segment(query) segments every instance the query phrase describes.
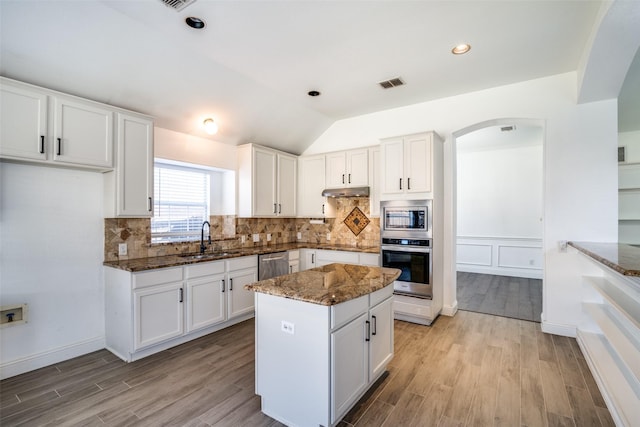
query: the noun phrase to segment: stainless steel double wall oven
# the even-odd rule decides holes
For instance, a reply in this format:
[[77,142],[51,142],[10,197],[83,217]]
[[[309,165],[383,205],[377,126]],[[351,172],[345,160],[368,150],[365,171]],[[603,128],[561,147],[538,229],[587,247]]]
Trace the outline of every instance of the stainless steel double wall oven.
[[401,274],[394,285],[394,293],[421,298],[431,299],[433,294],[432,289],[432,200],[404,200],[400,201],[381,201],[381,258],[382,266],[396,268],[401,270]]

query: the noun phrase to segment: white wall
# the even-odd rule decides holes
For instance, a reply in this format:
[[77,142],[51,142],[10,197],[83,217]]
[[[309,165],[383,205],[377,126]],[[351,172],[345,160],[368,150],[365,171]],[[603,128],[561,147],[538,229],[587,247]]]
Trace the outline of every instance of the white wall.
[[[504,145],[496,147],[486,147],[471,140],[463,144],[477,132],[457,138],[457,224],[456,269],[459,271],[541,279],[543,262],[542,249],[542,176],[543,155],[541,135],[537,145]],[[513,144],[518,144],[514,136]]]
[[464,150],[458,149],[457,154],[457,236],[490,237],[509,237],[542,238],[542,145],[519,147],[504,147],[487,150]]
[[544,120],[545,125],[544,166],[544,215],[543,232],[545,263],[543,291],[543,329],[567,335],[574,334],[580,315],[580,284],[574,279],[566,280],[569,255],[559,252],[557,243],[562,240],[617,241],[617,105],[616,99],[577,105],[577,81],[576,72],[572,72],[389,110],[338,121],[304,152],[310,154],[376,144],[382,138],[430,130],[434,130],[445,138],[445,286],[444,300],[445,311],[454,311],[457,304],[455,292],[455,148],[452,143],[452,134],[478,123],[499,118],[523,118]]
[[102,272],[104,229],[103,214],[103,179],[101,173],[4,163],[0,163],[0,305],[27,303],[29,311],[28,323],[0,329],[0,369],[2,378],[11,376],[96,350],[104,347],[104,288]]
[[174,160],[235,171],[237,167],[237,148],[234,146],[191,135],[173,131],[166,129],[154,127],[154,153],[155,157]]

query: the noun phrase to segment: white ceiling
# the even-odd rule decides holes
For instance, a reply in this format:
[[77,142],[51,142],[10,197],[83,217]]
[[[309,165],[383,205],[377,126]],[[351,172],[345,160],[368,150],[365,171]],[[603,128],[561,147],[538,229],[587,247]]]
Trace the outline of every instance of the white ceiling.
[[[84,1],[26,1],[0,0],[0,74],[5,76],[146,113],[155,117],[156,126],[206,137],[199,125],[204,117],[213,116],[221,129],[212,139],[229,144],[256,142],[299,154],[338,119],[540,77],[576,70],[600,6],[600,1],[276,1],[221,1],[199,0],[179,13],[165,6],[160,0]],[[197,16],[206,21],[207,27],[199,32],[184,25],[185,16]],[[400,76],[407,85],[385,91],[376,82]],[[454,56],[449,50],[461,41],[473,44],[468,55]],[[306,94],[310,90],[319,90],[323,94],[313,99]]]

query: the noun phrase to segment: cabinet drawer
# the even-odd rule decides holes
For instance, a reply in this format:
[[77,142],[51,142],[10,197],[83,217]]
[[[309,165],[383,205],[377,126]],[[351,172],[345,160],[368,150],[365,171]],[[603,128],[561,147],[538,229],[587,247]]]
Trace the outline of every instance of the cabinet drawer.
[[379,290],[374,292],[369,295],[370,299],[369,304],[371,308],[393,295],[393,285],[391,284]]
[[224,261],[216,261],[212,262],[198,263],[186,266],[185,269],[186,278],[195,278],[204,276],[209,275],[218,274],[222,274],[225,272],[225,268]]
[[182,271],[182,267],[172,267],[174,268],[160,269],[133,274],[133,288],[136,289],[144,287],[173,282],[181,281],[183,277]]
[[299,258],[299,254],[300,254],[298,250],[293,250],[295,251],[288,251],[289,260],[291,261],[294,260],[298,260]]
[[334,330],[338,328],[361,315],[362,314],[367,312],[369,307],[369,295],[365,295],[358,298],[335,305],[331,306],[331,329]]
[[324,262],[325,264],[330,263],[344,263],[359,264],[359,254],[356,252],[339,251],[325,250],[319,250],[315,253],[318,260]]
[[245,257],[242,257],[226,260],[227,266],[227,271],[232,271],[244,269],[249,268],[257,268],[257,256],[249,256]]

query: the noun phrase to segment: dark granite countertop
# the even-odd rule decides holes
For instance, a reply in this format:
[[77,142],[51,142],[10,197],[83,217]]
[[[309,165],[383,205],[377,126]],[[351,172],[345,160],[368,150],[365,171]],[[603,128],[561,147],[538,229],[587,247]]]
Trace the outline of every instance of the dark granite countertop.
[[397,269],[335,263],[332,264],[245,285],[245,289],[256,292],[283,297],[316,304],[329,306],[345,302],[376,291],[390,284],[399,277],[401,271]]
[[112,261],[104,262],[103,265],[110,267],[132,272],[186,265],[201,262],[207,262],[254,255],[258,255],[283,251],[288,251],[300,249],[313,249],[332,250],[356,252],[371,253],[378,254],[380,250],[379,246],[369,247],[360,247],[307,243],[291,243],[287,244],[258,246],[251,248],[247,248],[224,250],[213,252],[207,251],[204,257],[197,257],[198,254],[180,254],[157,257],[140,258],[118,261]]
[[614,243],[576,242],[569,242],[568,244],[583,253],[609,267],[621,274],[627,276],[631,276],[640,277],[640,248],[626,244]]

